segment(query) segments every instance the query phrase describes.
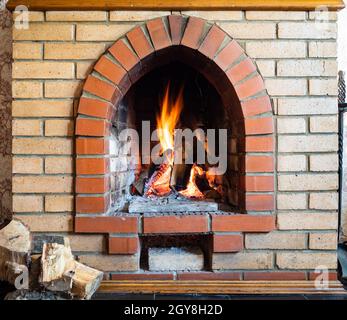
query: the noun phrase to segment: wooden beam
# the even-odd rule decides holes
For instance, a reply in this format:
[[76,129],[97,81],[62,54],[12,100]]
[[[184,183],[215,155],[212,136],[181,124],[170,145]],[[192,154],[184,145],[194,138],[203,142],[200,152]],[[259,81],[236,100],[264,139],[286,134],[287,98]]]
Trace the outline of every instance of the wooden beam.
[[279,294],[302,294],[347,295],[347,291],[343,289],[342,283],[335,281],[329,282],[329,288],[323,289],[316,289],[314,281],[160,281],[103,281],[98,290],[99,293],[122,293],[151,294],[155,293],[168,294],[225,294],[246,295]]
[[7,4],[7,8],[12,11],[19,5],[25,5],[31,10],[41,10],[45,11],[52,10],[283,10],[287,11],[292,10],[314,10],[319,6],[324,5],[330,10],[334,11],[342,9],[344,6],[343,0],[269,0],[265,1],[259,0],[101,0],[97,1],[93,0],[9,0]]

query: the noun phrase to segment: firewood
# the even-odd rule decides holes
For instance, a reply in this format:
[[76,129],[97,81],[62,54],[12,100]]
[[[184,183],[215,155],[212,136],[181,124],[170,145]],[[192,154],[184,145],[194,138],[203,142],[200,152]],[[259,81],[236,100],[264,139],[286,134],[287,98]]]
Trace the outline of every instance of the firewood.
[[171,174],[171,165],[168,163],[164,163],[159,166],[159,167],[145,184],[144,193],[146,196],[159,195],[163,196],[169,194],[171,190],[170,187],[169,183]]
[[73,256],[71,250],[68,240],[66,238],[65,245],[53,243],[44,243],[41,261],[41,271],[40,282],[44,285],[47,290],[59,292],[68,292],[72,295],[81,299],[90,299],[98,288],[103,277],[103,273],[97,270],[84,265],[76,261]]
[[133,186],[135,192],[132,193],[139,193],[137,194],[142,195],[144,194],[144,190],[146,181],[148,178],[148,169],[141,172],[141,173],[134,182],[132,186]]
[[[74,259],[69,245],[63,245],[55,243],[46,243],[43,245],[43,249],[41,261],[41,269],[40,282],[46,287],[50,289],[54,286],[54,282],[61,280],[65,283],[65,277],[63,277],[64,273],[68,270],[73,263]],[[59,287],[60,284],[56,286]]]
[[71,291],[72,285],[72,277],[67,273],[68,274],[63,274],[60,279],[54,280],[50,282],[44,284],[46,290],[54,292],[63,292],[68,293]]
[[[144,191],[144,195],[148,197],[153,196],[166,196],[171,193],[170,184],[171,171],[172,171],[173,152],[171,149],[167,149],[164,153],[160,155],[157,160],[152,163],[149,169],[148,176],[149,178],[145,184]],[[162,162],[157,161],[160,158]],[[161,164],[155,164],[159,162]]]
[[30,260],[30,254],[31,242],[30,233],[27,227],[19,221],[13,220],[4,228],[0,232],[0,280],[4,280],[14,284],[14,280],[18,277],[18,273],[16,278],[12,273],[16,270],[19,271],[19,269],[15,269],[19,264],[21,269],[27,268]]
[[90,299],[100,285],[103,278],[103,272],[99,271],[88,266],[82,264],[76,261],[75,260],[73,267],[68,276],[72,276],[72,286],[71,293],[72,295],[81,299]]
[[173,160],[173,165],[170,178],[170,187],[174,192],[178,192],[184,190],[187,186],[190,177],[190,173],[192,166],[191,164],[186,164],[185,161],[185,146],[184,144],[181,146],[176,148],[175,151],[177,154],[181,154],[182,158],[182,162],[178,163],[177,164],[175,157]]
[[80,263],[75,260],[72,254],[68,238],[63,238],[62,244],[54,243],[43,243],[43,248],[42,255],[33,255],[31,258],[32,262],[29,268],[31,242],[30,231],[21,222],[14,220],[0,231],[0,280],[4,280],[22,289],[39,290],[42,284],[49,291],[68,293],[81,299],[90,299],[98,288],[103,278],[103,273]]
[[171,171],[170,187],[176,192],[184,190],[187,186],[189,181],[192,165],[184,164],[176,164],[176,162],[173,166],[172,173]]

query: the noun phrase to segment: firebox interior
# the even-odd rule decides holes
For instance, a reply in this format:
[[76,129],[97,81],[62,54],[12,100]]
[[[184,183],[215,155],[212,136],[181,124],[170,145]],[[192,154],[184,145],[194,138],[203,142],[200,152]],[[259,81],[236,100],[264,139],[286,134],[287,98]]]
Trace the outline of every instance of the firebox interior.
[[[125,101],[132,101],[136,117],[135,122],[137,128],[141,130],[141,121],[150,121],[152,130],[156,129],[156,115],[160,113],[161,109],[161,104],[167,84],[170,86],[170,97],[177,97],[181,89],[183,89],[183,101],[184,105],[179,120],[178,127],[194,129],[198,128],[211,129],[228,128],[226,120],[225,109],[218,93],[214,87],[208,82],[204,76],[194,69],[180,62],[174,62],[153,70],[142,78],[133,86],[125,97]],[[128,103],[128,107],[132,103]]]
[[[151,134],[158,126],[157,118],[163,107],[163,98],[168,89],[169,100],[174,101],[182,91],[183,105],[175,129],[201,129],[205,132],[209,129],[226,129],[228,136],[228,148],[236,141],[238,132],[234,132],[233,116],[228,110],[233,108],[224,105],[220,95],[216,89],[200,72],[184,63],[176,61],[168,63],[149,72],[133,85],[119,104],[113,127],[112,136],[118,145],[118,149],[122,149],[125,145],[118,137],[122,129],[129,128],[135,129],[139,134],[139,158],[130,157],[126,159],[122,165],[120,157],[113,160],[116,165],[116,175],[112,177],[114,186],[113,195],[113,203],[122,204],[115,209],[125,210],[131,213],[137,213],[144,208],[148,208],[148,204],[141,199],[140,204],[133,211],[129,211],[129,203],[133,209],[137,197],[146,198],[145,190],[146,184],[160,168],[152,163],[143,164],[143,154],[141,153],[144,139],[149,139],[142,136],[143,128],[143,121],[149,122]],[[220,203],[221,207],[215,206],[212,211],[225,210],[231,210],[235,211],[238,205],[238,164],[239,158],[235,150],[228,150],[228,168],[225,175],[212,177],[212,183],[198,175],[194,181],[203,196],[198,199],[193,196],[189,200],[199,200],[202,205],[197,209],[193,206],[189,209],[182,211],[210,211],[214,203]],[[175,172],[175,180],[169,188],[175,192],[164,195],[172,200],[167,201],[166,206],[158,206],[161,213],[171,202],[173,207],[177,204],[174,199],[177,192],[186,189],[191,177],[192,165],[183,165],[175,171],[172,170],[170,181]],[[217,132],[215,137],[216,157],[221,152]],[[159,141],[150,141],[151,150]],[[207,162],[200,167],[206,170],[210,167]],[[204,208],[203,202],[206,202],[206,210]],[[154,208],[148,212],[155,212]],[[132,143],[132,140],[125,143]]]

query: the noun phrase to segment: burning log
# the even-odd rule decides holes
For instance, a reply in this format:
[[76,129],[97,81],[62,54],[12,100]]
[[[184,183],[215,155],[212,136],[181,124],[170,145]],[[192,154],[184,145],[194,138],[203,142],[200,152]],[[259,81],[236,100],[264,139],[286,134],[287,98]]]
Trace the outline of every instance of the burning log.
[[202,199],[200,198],[221,199],[221,193],[210,183],[211,177],[207,176],[206,170],[202,167],[195,164],[194,165],[182,164],[175,164],[172,166],[167,162],[166,162],[158,166],[156,166],[154,170],[152,168],[153,173],[149,179],[145,184],[144,191],[144,195],[149,197],[154,196],[161,197],[169,195],[172,191],[184,197],[189,198]]
[[148,179],[148,174],[149,170],[147,169],[140,173],[140,174],[137,178],[132,185],[132,194],[134,195],[138,194],[139,195],[143,195],[145,191],[145,186],[146,182]]
[[186,189],[187,185],[188,185],[191,173],[192,165],[190,164],[186,164],[185,161],[185,146],[183,145],[174,150],[179,154],[181,154],[184,159],[182,159],[182,163],[176,163],[174,158],[173,161],[173,167],[170,180],[170,188],[176,193]]
[[171,165],[167,163],[164,163],[159,166],[159,169],[155,171],[146,184],[145,183],[144,194],[147,196],[165,196],[169,194],[170,194],[171,190],[169,184],[171,173]]
[[192,165],[182,164],[174,164],[171,174],[170,183],[170,187],[176,192],[182,191],[182,190],[186,189],[187,186],[189,182]]
[[172,169],[172,164],[173,154],[172,150],[166,150],[162,157],[164,157],[163,163],[159,165],[152,165],[149,172],[154,172],[150,176],[149,180],[145,183],[144,194],[146,196],[168,196],[171,192],[169,180],[170,180]]
[[[182,146],[175,145],[175,128],[182,127],[182,121],[180,121],[181,112],[183,109],[183,90],[182,87],[176,99],[170,99],[168,84],[161,106],[161,110],[157,117],[157,133],[160,143],[158,151],[162,152],[161,157],[164,157],[164,162],[159,165],[151,165],[148,175],[149,179],[143,186],[144,176],[140,175],[138,179],[132,186],[133,194],[139,193],[147,197],[164,197],[171,194],[180,195],[186,198],[199,199],[204,198],[204,192],[214,189],[209,182],[205,169],[196,164],[192,165],[191,163],[197,160],[200,153],[198,150],[206,153],[206,141],[203,129],[204,123],[197,119],[192,122],[189,119],[189,124],[186,128],[194,128],[199,129],[198,134],[193,136],[193,140],[184,138],[185,142]],[[192,157],[190,164],[184,164],[185,158],[182,163],[175,163],[174,153],[183,157]],[[192,155],[185,153],[186,150],[194,151]],[[210,198],[217,198],[216,194],[212,193]],[[155,160],[154,163],[159,163]]]
[[197,186],[202,193],[205,193],[213,189],[209,182],[207,178],[207,170],[205,166],[204,167],[200,167],[202,168],[202,173],[200,170],[200,174],[195,176],[195,182]]
[[204,172],[202,168],[194,164],[190,172],[190,175],[189,182],[185,190],[184,190],[178,193],[183,196],[189,198],[203,198],[204,196],[202,192],[201,192],[196,184],[196,177],[198,176],[202,176]]

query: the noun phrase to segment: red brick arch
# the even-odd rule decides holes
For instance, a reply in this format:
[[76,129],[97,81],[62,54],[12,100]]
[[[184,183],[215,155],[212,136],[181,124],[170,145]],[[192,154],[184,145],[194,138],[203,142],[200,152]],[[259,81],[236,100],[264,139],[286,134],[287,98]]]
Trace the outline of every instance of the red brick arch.
[[[107,213],[110,205],[110,188],[111,188],[108,157],[109,147],[108,137],[113,118],[119,102],[133,84],[151,70],[174,59],[181,59],[201,72],[216,88],[220,94],[225,105],[230,105],[230,101],[237,101],[238,106],[233,112],[237,114],[244,130],[245,142],[242,147],[245,154],[244,165],[245,176],[243,182],[245,211],[274,211],[274,184],[273,137],[274,124],[270,99],[265,89],[264,82],[254,62],[248,57],[238,43],[216,25],[199,18],[173,15],[166,17],[158,18],[136,27],[115,42],[98,61],[85,83],[77,112],[76,129],[76,215],[89,214],[94,217]],[[125,233],[134,232],[137,227],[133,217],[101,217],[97,220],[81,215],[76,221],[76,231],[82,232]],[[259,231],[268,231],[273,228],[273,223],[266,220],[262,229],[261,214],[258,221],[253,220],[243,228]],[[216,231],[221,231],[217,222],[212,224],[212,228],[216,226]],[[110,219],[117,219],[117,224],[110,224]],[[235,216],[229,221],[235,225]]]

